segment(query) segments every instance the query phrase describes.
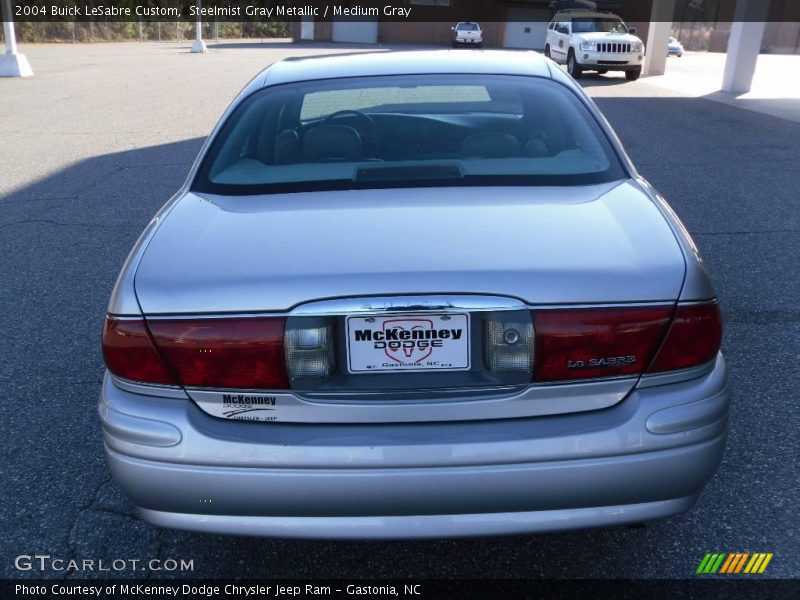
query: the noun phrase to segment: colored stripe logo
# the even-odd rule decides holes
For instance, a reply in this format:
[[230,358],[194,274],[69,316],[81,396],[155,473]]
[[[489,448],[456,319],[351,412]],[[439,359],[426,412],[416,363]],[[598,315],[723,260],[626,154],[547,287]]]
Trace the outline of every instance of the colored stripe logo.
[[767,566],[773,557],[773,553],[716,553],[708,552],[704,557],[696,570],[696,574],[760,574],[764,572]]

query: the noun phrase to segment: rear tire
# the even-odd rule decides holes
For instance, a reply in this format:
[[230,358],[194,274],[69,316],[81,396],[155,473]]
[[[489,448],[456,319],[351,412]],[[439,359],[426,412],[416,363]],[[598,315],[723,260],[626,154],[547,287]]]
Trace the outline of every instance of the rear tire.
[[627,71],[625,73],[626,79],[629,81],[633,81],[638,80],[641,74],[641,68],[639,68],[639,69]]
[[551,58],[550,46],[548,45],[546,45],[544,51],[544,56],[547,58]]
[[582,77],[583,72],[581,68],[578,64],[573,50],[570,48],[567,60],[567,71],[574,79],[578,79]]

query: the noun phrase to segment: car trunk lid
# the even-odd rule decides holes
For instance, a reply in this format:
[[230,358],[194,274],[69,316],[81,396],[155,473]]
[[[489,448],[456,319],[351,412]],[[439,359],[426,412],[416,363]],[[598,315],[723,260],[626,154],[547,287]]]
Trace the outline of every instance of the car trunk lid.
[[311,300],[365,296],[456,293],[511,296],[532,305],[675,301],[681,288],[685,267],[681,247],[659,210],[632,181],[575,187],[466,187],[358,190],[240,197],[185,194],[170,211],[144,253],[134,278],[137,296],[145,315],[221,313],[250,313],[284,311]]

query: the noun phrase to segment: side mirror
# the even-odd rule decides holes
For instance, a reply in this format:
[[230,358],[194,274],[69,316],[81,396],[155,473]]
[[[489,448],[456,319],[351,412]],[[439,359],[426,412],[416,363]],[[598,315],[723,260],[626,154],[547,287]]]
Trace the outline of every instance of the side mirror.
[[628,29],[628,33],[634,35],[637,33],[637,29],[634,27]]
[[455,31],[455,27],[453,26],[451,26],[450,29],[451,31]]

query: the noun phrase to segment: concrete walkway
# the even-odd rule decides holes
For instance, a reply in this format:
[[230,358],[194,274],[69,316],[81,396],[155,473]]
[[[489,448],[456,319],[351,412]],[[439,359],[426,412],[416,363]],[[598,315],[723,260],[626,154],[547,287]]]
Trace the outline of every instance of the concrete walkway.
[[701,97],[746,109],[800,122],[800,55],[760,55],[758,61],[752,88],[748,94],[735,94],[720,91],[725,62],[725,53],[687,52],[682,58],[669,57],[665,75],[643,79],[649,84],[690,97]]

